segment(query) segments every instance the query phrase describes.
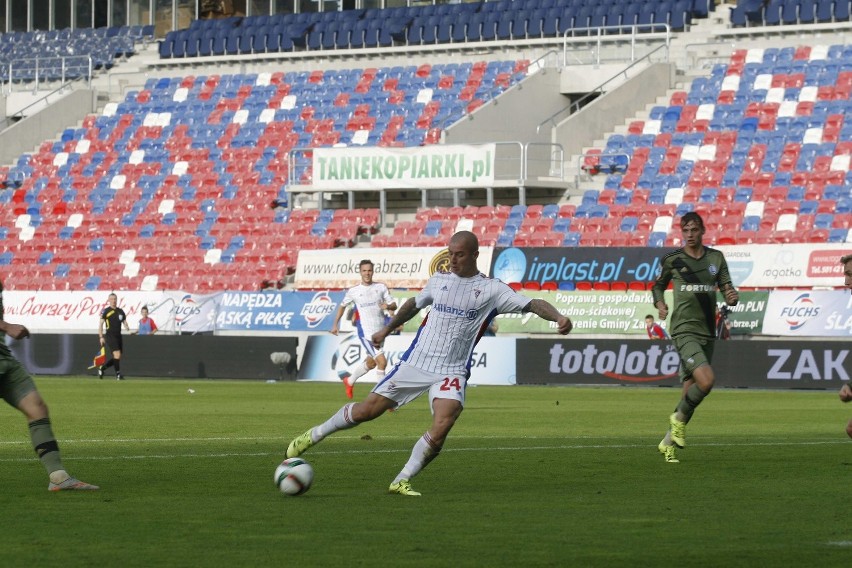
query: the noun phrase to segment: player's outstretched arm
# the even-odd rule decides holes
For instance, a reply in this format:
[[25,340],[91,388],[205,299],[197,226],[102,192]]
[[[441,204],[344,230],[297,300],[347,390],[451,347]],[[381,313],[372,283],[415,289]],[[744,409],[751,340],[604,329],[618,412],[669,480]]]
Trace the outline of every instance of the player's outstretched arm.
[[393,330],[402,325],[414,317],[420,310],[416,306],[415,298],[411,297],[406,300],[391,319],[386,326],[372,336],[373,345],[380,346],[384,340]]
[[555,307],[547,301],[540,299],[532,299],[523,310],[532,313],[545,320],[557,323],[557,332],[563,335],[567,334],[572,330],[573,325],[570,319],[561,315]]
[[16,340],[28,337],[30,335],[28,330],[24,325],[8,323],[3,320],[0,320],[0,330],[9,336]]

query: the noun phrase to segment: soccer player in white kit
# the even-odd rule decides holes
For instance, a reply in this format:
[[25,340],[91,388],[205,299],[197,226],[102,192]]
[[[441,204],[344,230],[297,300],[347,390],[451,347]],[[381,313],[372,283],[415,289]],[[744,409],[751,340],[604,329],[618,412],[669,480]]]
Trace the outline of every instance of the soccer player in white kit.
[[385,374],[387,360],[381,349],[383,345],[373,346],[371,336],[385,326],[385,310],[396,310],[397,306],[385,284],[373,281],[374,266],[371,260],[362,260],[359,264],[361,283],[349,289],[346,293],[338,309],[330,332],[336,336],[339,331],[339,323],[347,307],[354,303],[357,313],[356,326],[357,336],[368,356],[356,366],[348,377],[342,377],[348,398],[353,398],[353,385],[361,376],[376,367],[377,378],[380,382]]
[[373,342],[379,345],[392,330],[408,321],[423,307],[432,306],[411,345],[399,362],[373,390],[363,402],[346,404],[325,422],[300,435],[291,442],[286,453],[288,458],[298,456],[330,434],[375,419],[388,410],[406,404],[428,390],[433,418],[431,427],[415,444],[408,461],[390,485],[389,492],[409,496],[420,496],[411,486],[410,480],[438,455],[451,429],[463,410],[470,360],[475,345],[492,319],[499,313],[531,312],[548,321],[556,322],[558,334],[568,334],[573,323],[546,300],[525,298],[500,281],[486,277],[477,269],[478,241],[474,233],[462,231],[454,234],[449,243],[450,273],[436,273],[417,296],[406,301],[389,323],[373,336]]

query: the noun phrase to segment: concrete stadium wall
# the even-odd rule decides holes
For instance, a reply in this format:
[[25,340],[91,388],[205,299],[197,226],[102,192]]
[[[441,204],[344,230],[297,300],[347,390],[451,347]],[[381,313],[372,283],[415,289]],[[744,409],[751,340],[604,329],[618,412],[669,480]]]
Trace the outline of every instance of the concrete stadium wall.
[[549,129],[543,129],[540,134],[536,134],[536,127],[543,120],[569,105],[570,99],[560,93],[560,72],[553,68],[545,68],[504,93],[495,101],[480,108],[468,117],[463,119],[445,131],[445,141],[450,144],[499,142],[506,141],[537,142],[550,142]]
[[75,125],[87,115],[93,113],[97,107],[97,92],[89,89],[80,89],[71,92],[55,101],[50,102],[47,106],[35,114],[19,121],[11,126],[0,134],[0,164],[13,164],[22,153],[30,152],[44,141],[56,139],[58,133],[64,129]]
[[581,154],[584,148],[592,145],[594,141],[624,123],[625,117],[633,116],[647,105],[655,102],[658,97],[665,94],[674,84],[675,67],[668,63],[654,63],[616,88],[607,92],[560,123],[553,131],[553,141],[562,145],[566,156]]

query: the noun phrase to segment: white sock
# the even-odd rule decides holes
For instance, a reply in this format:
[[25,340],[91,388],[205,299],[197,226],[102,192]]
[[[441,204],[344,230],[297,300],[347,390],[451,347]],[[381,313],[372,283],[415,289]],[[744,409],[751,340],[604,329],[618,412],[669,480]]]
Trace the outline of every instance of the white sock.
[[353,369],[352,373],[348,379],[350,385],[354,384],[358,379],[369,371],[367,367],[367,361],[365,360],[360,363]]
[[313,428],[311,432],[312,442],[317,443],[329,435],[340,430],[348,429],[354,427],[358,424],[351,416],[351,410],[355,403],[348,403],[342,407],[332,416],[325,422]]
[[396,477],[392,483],[396,483],[403,479],[410,480],[415,476],[439,454],[441,448],[434,446],[428,432],[417,441],[413,448],[412,452],[408,461]]
[[49,473],[49,479],[51,483],[57,484],[61,483],[68,479],[71,476],[63,469],[59,470]]

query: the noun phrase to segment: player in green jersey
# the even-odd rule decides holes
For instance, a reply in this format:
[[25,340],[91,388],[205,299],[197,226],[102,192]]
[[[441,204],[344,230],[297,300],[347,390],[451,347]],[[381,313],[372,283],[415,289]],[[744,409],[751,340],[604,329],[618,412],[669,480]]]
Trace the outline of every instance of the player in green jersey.
[[0,395],[10,405],[20,410],[27,418],[31,440],[35,451],[48,473],[49,479],[48,491],[73,490],[97,490],[98,487],[78,480],[68,474],[62,464],[58,445],[52,430],[47,406],[37,390],[35,384],[21,363],[16,360],[6,344],[5,335],[17,340],[29,337],[29,330],[23,325],[5,322],[2,298],[3,285],[0,281]]
[[[852,291],[852,253],[841,257],[840,262],[843,267],[843,273],[845,278],[844,282],[844,286]],[[839,392],[840,399],[844,402],[848,402],[852,401],[852,387],[848,384],[844,384],[841,388]],[[852,418],[846,426],[846,432],[852,439]]]
[[733,306],[738,303],[738,294],[732,283],[724,255],[718,250],[704,246],[702,240],[705,230],[700,214],[688,212],[680,220],[683,247],[664,256],[661,261],[661,272],[652,289],[653,302],[658,311],[660,320],[665,321],[670,307],[665,303],[663,294],[671,281],[673,285],[673,303],[672,316],[668,328],[681,360],[680,377],[683,384],[682,397],[674,412],[669,419],[670,428],[658,447],[666,462],[677,463],[675,447],[683,448],[685,444],[685,428],[697,407],[713,388],[715,377],[711,364],[716,332],[716,288],[722,291],[727,305]]

